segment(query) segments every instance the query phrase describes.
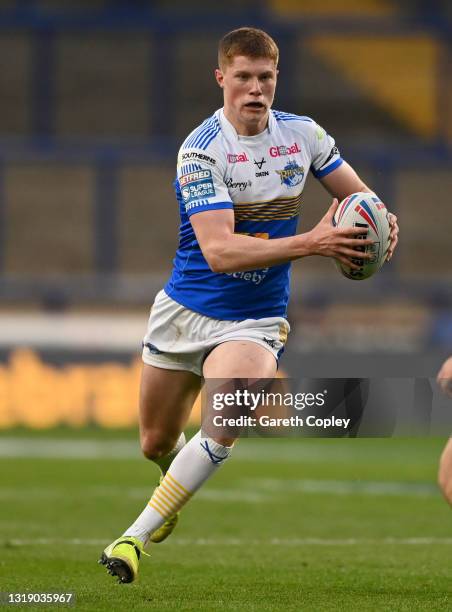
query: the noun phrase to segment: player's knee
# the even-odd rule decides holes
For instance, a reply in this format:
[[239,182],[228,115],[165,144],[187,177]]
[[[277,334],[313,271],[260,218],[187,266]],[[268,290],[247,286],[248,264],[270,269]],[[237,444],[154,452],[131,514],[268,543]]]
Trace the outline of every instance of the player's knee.
[[450,464],[442,460],[440,462],[438,474],[438,484],[442,492],[448,503],[452,505],[452,472],[450,468]]
[[141,448],[142,452],[147,459],[152,460],[158,459],[166,455],[172,451],[177,442],[177,435],[176,438],[157,430],[157,431],[152,430],[146,432],[141,435]]

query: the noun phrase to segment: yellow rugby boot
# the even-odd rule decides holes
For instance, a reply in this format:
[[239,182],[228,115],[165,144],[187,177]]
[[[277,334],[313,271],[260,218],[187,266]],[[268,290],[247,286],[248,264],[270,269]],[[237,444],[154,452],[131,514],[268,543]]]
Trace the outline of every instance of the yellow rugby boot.
[[159,543],[165,540],[172,532],[176,526],[178,522],[179,518],[179,511],[166,520],[161,527],[154,531],[150,537],[150,541],[154,543]]
[[[172,533],[176,526],[178,522],[180,513],[176,512],[164,522],[162,526],[152,533],[149,540],[154,543],[159,543],[163,541]],[[163,474],[160,478],[160,484],[164,477]]]
[[105,548],[98,562],[106,567],[110,575],[118,577],[118,583],[129,583],[137,579],[139,562],[141,554],[149,556],[144,550],[143,544],[139,539],[129,536],[122,536]]

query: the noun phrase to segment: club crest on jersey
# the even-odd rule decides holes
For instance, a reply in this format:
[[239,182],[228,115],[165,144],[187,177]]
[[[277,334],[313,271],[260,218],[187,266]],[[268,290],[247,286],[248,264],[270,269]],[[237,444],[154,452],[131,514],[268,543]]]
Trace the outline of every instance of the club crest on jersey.
[[289,160],[289,161],[282,170],[276,170],[281,180],[281,184],[285,184],[287,187],[293,187],[299,185],[302,181],[305,174],[304,167],[297,164],[295,160]]
[[234,164],[237,163],[245,162],[249,161],[249,160],[245,152],[244,152],[236,154],[234,153],[228,153],[227,156],[228,163]]

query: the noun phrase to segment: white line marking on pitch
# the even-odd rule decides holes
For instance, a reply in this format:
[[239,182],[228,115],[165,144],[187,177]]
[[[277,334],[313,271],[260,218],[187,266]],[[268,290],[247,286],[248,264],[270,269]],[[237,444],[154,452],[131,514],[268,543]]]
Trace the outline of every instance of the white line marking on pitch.
[[[210,488],[197,492],[197,498],[213,502],[243,502],[255,504],[269,501],[274,496],[269,492],[255,492],[251,490],[231,489],[232,488],[214,489]],[[15,500],[52,500],[65,499],[71,495],[71,491],[67,489],[55,487],[31,487],[23,489],[11,487],[0,488],[0,501]],[[92,498],[110,497],[116,498],[120,495],[129,499],[140,499],[144,502],[150,498],[154,490],[154,486],[144,487],[137,487],[124,490],[124,486],[88,485],[83,490],[83,497],[87,499]]]
[[[307,537],[305,538],[273,538],[269,539],[215,538],[174,539],[170,542],[165,543],[165,547],[172,546],[252,546],[256,545],[269,546],[351,546],[369,545],[373,546],[380,545],[452,545],[452,537],[419,537],[405,538],[387,537],[379,539],[353,538],[336,539]],[[0,541],[0,547],[55,545],[88,546],[106,546],[110,541],[103,539],[51,538],[40,538],[28,539],[12,538],[7,540]]]
[[[336,439],[332,445],[327,444],[334,441],[325,439],[318,442],[300,440],[298,444],[284,440],[242,439],[233,453],[240,461],[267,463],[285,463],[324,463],[332,460],[336,464],[353,464],[361,457],[367,461],[374,460],[380,465],[392,465],[400,455],[400,448],[395,438],[393,446],[385,445],[382,453],[381,440],[375,439],[364,449],[362,445],[354,446],[349,445],[350,440],[344,440],[339,454]],[[76,438],[60,439],[49,437],[35,438],[26,436],[12,437],[0,435],[0,458],[54,458],[122,460],[126,459],[143,460],[139,447],[138,436],[136,440],[113,439],[109,440]],[[424,458],[429,461],[430,456],[421,443],[415,454],[411,449],[409,461],[422,463]],[[352,440],[359,443],[361,440]]]
[[390,481],[346,480],[298,479],[255,478],[257,479],[247,479],[240,481],[244,488],[248,488],[275,493],[280,492],[287,494],[287,492],[296,492],[312,494],[323,493],[330,495],[355,495],[380,496],[401,496],[434,497],[439,496],[439,489],[435,483],[422,482]]
[[140,459],[141,457],[138,441],[110,440],[56,439],[49,438],[35,439],[23,437],[24,438],[6,438],[0,439],[0,458],[45,458],[90,459]]
[[[280,493],[287,497],[294,494],[323,494],[341,496],[389,496],[412,497],[439,497],[439,491],[436,483],[352,480],[332,480],[256,478],[236,480],[234,488],[213,488],[201,489],[197,494],[197,498],[212,502],[241,502],[254,504],[273,501],[280,498],[274,495]],[[0,500],[40,500],[65,498],[72,492],[64,487],[44,486],[23,488],[5,487],[0,490]],[[85,485],[84,490],[84,498],[116,497],[120,493],[130,499],[138,499],[147,500],[152,494],[154,486],[132,487],[125,490],[122,485],[100,485]]]

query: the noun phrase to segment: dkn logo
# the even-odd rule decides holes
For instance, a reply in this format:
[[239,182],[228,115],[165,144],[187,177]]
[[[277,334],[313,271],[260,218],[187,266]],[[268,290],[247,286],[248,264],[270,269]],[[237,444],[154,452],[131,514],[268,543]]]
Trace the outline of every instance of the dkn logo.
[[290,146],[286,146],[284,145],[271,147],[269,150],[270,156],[276,158],[276,157],[292,155],[299,152],[300,154],[301,150],[295,141],[294,144]]
[[228,163],[234,164],[235,163],[245,162],[249,161],[249,160],[245,152],[236,154],[228,153],[227,155]]

